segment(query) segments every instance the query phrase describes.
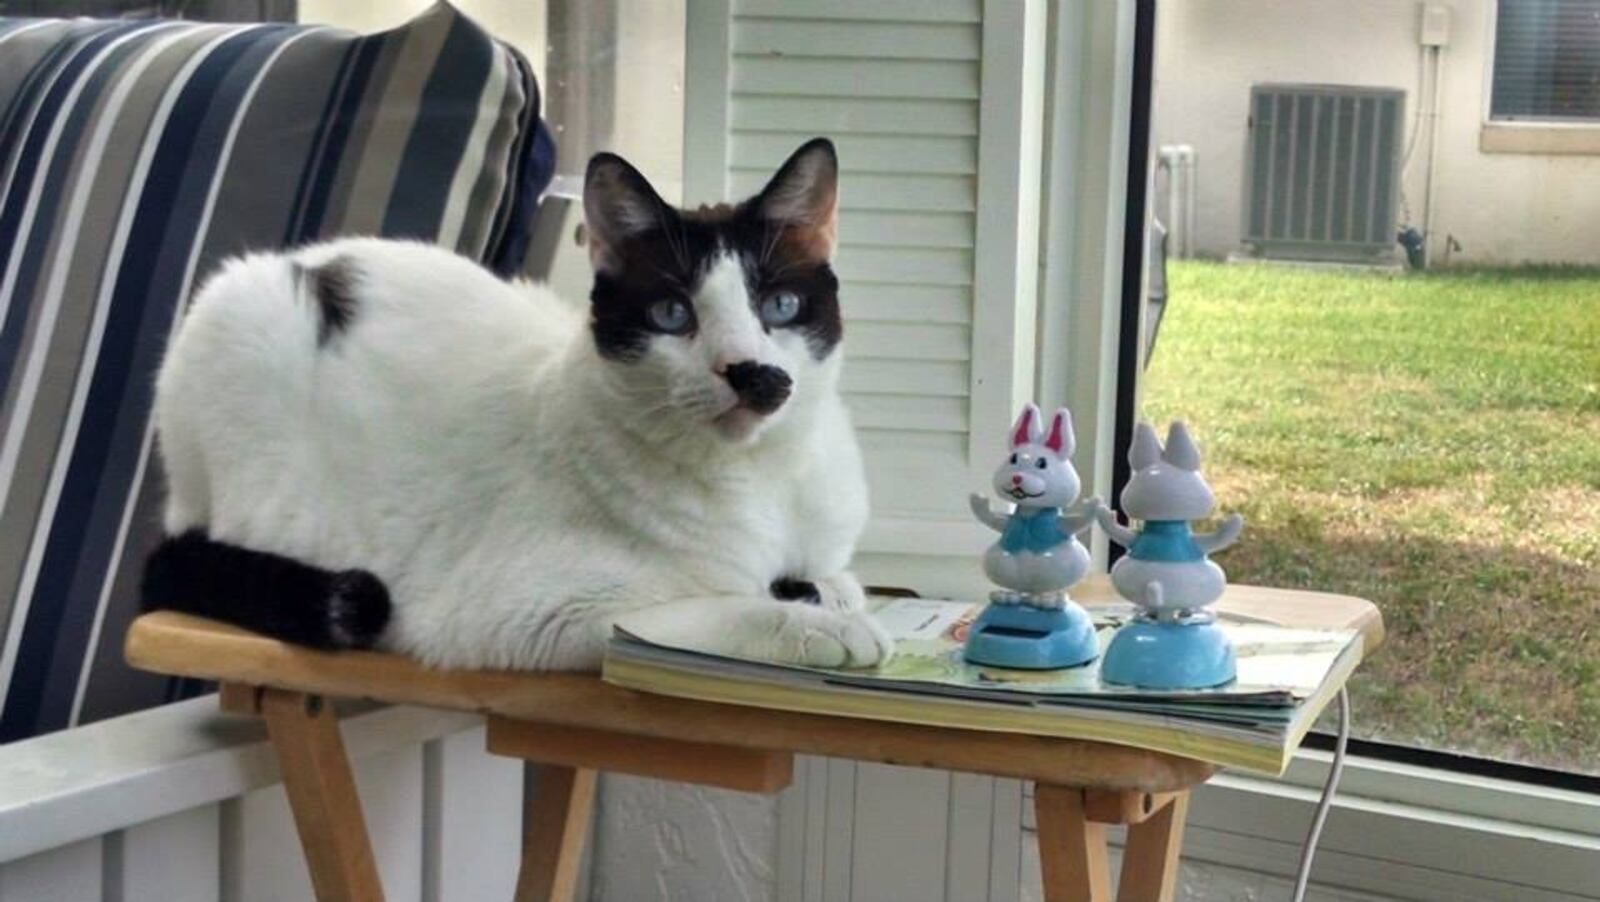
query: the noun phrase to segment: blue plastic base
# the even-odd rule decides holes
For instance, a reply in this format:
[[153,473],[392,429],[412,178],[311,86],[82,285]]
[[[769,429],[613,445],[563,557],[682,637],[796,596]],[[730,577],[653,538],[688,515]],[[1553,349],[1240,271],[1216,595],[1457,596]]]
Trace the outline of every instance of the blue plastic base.
[[1020,603],[988,605],[971,627],[965,647],[965,660],[976,664],[1016,669],[1057,669],[1081,665],[1091,661],[1098,655],[1098,644],[1091,618],[1081,607],[1067,600],[1062,608],[1042,608]]
[[1214,687],[1232,681],[1236,675],[1235,653],[1227,636],[1214,622],[1167,622],[1136,620],[1121,627],[1107,649],[1101,668],[1101,678],[1107,682],[1153,689],[1193,689]]

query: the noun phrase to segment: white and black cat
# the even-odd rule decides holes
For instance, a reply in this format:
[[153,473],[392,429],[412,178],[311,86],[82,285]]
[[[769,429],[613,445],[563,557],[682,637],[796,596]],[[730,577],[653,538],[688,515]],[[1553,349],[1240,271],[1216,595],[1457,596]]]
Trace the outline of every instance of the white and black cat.
[[729,653],[820,665],[871,665],[891,653],[888,638],[863,612],[863,589],[846,569],[868,510],[862,463],[838,389],[842,327],[832,256],[837,220],[837,164],[832,144],[819,138],[798,149],[760,194],[736,206],[675,210],[623,158],[601,153],[589,164],[584,198],[594,282],[588,308],[564,302],[542,286],[503,282],[462,257],[422,244],[356,238],[230,261],[200,290],[164,362],[158,383],[157,424],[169,486],[165,541],[146,567],[145,604],[216,617],[286,639],[331,649],[377,645],[439,666],[595,669],[615,618],[635,610]]

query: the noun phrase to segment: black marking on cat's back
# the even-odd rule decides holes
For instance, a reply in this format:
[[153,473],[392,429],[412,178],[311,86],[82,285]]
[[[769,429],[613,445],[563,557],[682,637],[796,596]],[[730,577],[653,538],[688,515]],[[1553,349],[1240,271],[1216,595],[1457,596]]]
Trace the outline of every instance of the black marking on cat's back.
[[821,600],[820,593],[816,586],[813,582],[787,577],[780,577],[772,582],[770,586],[770,592],[775,599],[781,601],[798,601],[809,604],[820,604]]
[[318,315],[317,347],[324,347],[349,329],[359,305],[355,293],[355,285],[359,275],[351,259],[338,257],[314,267],[296,266],[297,280],[308,289]]

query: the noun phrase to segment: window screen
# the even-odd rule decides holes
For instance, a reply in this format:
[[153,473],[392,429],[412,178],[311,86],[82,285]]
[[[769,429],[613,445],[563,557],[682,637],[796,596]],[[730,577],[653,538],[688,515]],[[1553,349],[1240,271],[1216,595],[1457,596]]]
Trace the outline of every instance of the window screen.
[[1499,0],[1496,35],[1491,114],[1494,119],[1569,120],[1600,120],[1600,0]]

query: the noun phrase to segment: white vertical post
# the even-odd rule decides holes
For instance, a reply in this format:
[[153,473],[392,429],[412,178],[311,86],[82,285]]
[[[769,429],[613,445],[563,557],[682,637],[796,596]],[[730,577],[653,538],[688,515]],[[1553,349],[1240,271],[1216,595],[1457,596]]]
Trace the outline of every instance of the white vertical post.
[[41,852],[0,865],[0,902],[38,902],[42,900],[97,900],[102,898],[102,839],[97,837]]
[[732,0],[689,0],[686,19],[686,47],[691,48],[685,59],[685,96],[683,164],[683,195],[686,202],[709,202],[726,198],[728,193],[728,143],[729,137]]
[[424,750],[423,899],[433,902],[451,902],[458,899],[510,899],[514,891],[521,854],[523,764],[513,759],[489,755],[485,748],[485,730],[481,727],[432,741]]
[[1044,3],[986,0],[984,7],[979,132],[970,408],[968,445],[970,472],[980,485],[1018,406],[1032,394],[1035,366],[1039,216],[1044,89],[1045,13]]
[[850,899],[912,899],[936,902],[966,898],[947,895],[945,863],[948,840],[950,774],[940,771],[863,762],[857,766]]
[[220,805],[212,804],[183,811],[128,828],[122,832],[105,836],[105,899],[132,902],[138,900],[162,900],[166,902],[211,902],[218,896],[220,875]]
[[[1077,465],[1088,493],[1109,494],[1113,455],[1129,122],[1131,105],[1134,4],[1064,0],[1052,6],[1045,203],[1039,343],[1038,396],[1044,404],[1065,404],[1073,410],[1078,440]],[[1096,559],[1103,560],[1105,539],[1095,534]]]

